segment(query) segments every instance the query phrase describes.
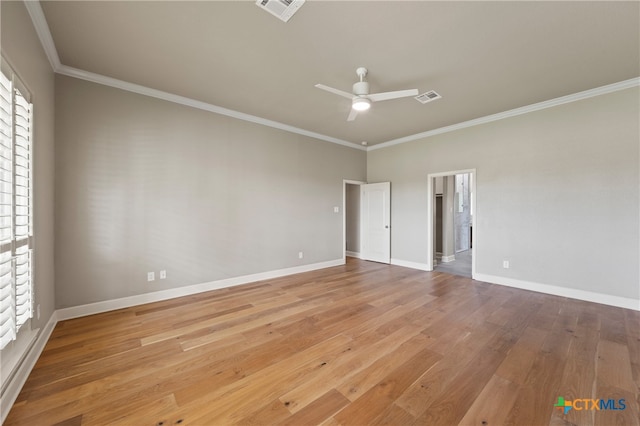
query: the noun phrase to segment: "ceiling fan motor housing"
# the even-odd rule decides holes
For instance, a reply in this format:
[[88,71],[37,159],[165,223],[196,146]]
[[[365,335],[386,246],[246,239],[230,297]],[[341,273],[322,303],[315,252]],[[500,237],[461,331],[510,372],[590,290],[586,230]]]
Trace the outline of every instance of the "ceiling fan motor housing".
[[353,94],[358,96],[367,95],[369,94],[369,83],[364,81],[360,81],[362,82],[356,82],[353,86]]

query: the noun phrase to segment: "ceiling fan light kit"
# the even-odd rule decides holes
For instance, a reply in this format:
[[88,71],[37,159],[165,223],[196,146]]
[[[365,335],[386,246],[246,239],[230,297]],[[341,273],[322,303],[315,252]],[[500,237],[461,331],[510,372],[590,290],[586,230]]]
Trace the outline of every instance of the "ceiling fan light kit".
[[369,83],[363,80],[369,71],[364,67],[360,67],[355,71],[360,80],[352,85],[352,93],[350,93],[321,84],[316,84],[315,87],[352,100],[352,108],[346,121],[354,121],[359,111],[360,112],[368,110],[373,102],[409,97],[418,95],[419,91],[415,89],[404,90],[369,94]]
[[365,98],[354,98],[352,102],[352,108],[359,112],[368,110],[369,109],[371,105],[371,101],[369,99]]

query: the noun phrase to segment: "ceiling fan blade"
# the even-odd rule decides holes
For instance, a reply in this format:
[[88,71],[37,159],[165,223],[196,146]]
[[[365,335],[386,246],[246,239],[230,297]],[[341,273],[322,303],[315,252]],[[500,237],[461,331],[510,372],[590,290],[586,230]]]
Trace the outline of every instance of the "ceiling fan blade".
[[358,111],[352,108],[351,109],[349,115],[347,119],[347,121],[354,121],[358,114]]
[[373,102],[393,99],[413,96],[417,96],[419,93],[418,89],[410,89],[406,90],[387,92],[370,94],[366,96]]
[[329,92],[349,99],[351,99],[355,96],[353,94],[337,89],[321,84],[316,84],[315,87]]

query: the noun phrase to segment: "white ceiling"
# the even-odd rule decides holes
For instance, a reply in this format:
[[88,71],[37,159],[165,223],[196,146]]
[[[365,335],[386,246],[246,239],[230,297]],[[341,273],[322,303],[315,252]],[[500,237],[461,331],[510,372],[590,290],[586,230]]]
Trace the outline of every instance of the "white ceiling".
[[[640,2],[592,1],[547,2],[307,1],[287,24],[257,7],[253,1],[124,1],[46,1],[41,4],[61,61],[64,65],[156,89],[358,144],[366,140],[370,146],[640,76]],[[443,99],[423,105],[411,98],[375,103],[370,111],[360,114],[355,122],[346,122],[351,102],[313,87],[318,82],[350,92],[359,66],[368,67],[372,93],[412,88],[437,91]]]

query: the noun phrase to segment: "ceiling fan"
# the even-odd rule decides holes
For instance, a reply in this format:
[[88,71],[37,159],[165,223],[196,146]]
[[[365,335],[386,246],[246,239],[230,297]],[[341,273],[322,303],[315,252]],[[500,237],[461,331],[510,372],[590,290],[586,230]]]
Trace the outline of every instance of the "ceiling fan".
[[368,72],[365,67],[360,67],[355,71],[360,80],[354,84],[352,89],[353,93],[350,93],[321,84],[316,84],[315,87],[352,100],[352,108],[346,121],[353,121],[359,112],[368,110],[373,102],[381,101],[413,96],[418,96],[418,89],[413,89],[369,94],[369,83],[364,80]]

